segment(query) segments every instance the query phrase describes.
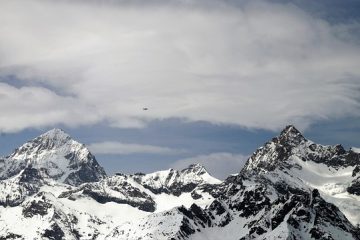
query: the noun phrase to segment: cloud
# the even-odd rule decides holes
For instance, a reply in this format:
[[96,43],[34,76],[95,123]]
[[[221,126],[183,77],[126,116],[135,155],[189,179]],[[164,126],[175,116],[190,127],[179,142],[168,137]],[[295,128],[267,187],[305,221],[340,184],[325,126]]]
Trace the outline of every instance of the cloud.
[[194,157],[179,160],[172,164],[171,166],[176,169],[183,169],[187,167],[191,164],[198,163],[204,166],[212,176],[216,177],[220,179],[224,179],[231,174],[239,173],[241,169],[245,164],[248,157],[240,154],[222,153],[213,153],[208,155],[201,155]]
[[[54,124],[60,124],[69,119],[73,119],[67,124],[71,126],[76,126],[88,124],[92,124],[100,120],[96,114],[89,114],[92,110],[91,106],[83,103],[77,99],[72,97],[62,97],[45,88],[36,87],[28,87],[16,88],[7,84],[0,82],[0,108],[1,112],[0,117],[0,132],[13,132],[21,130],[25,128],[50,126]],[[89,113],[85,115],[77,109],[81,109]]]
[[90,151],[94,153],[95,154],[108,154],[123,155],[140,153],[145,154],[143,153],[150,154],[176,154],[182,152],[182,150],[180,150],[164,147],[149,145],[131,144],[113,141],[104,141],[106,142],[93,143],[88,145]]
[[[351,23],[351,27],[345,24],[337,25],[316,17],[290,4],[282,4],[263,1],[246,1],[238,6],[212,1],[154,1],[150,3],[125,1],[82,1],[15,0],[0,2],[0,22],[7,23],[0,28],[0,81],[7,82],[0,85],[0,92],[12,91],[15,95],[2,94],[1,131],[18,131],[25,128],[61,124],[72,126],[104,121],[115,127],[142,127],[154,119],[180,118],[192,121],[200,120],[223,124],[235,124],[250,128],[277,130],[290,123],[295,124],[302,130],[317,121],[359,115],[360,64],[360,48],[357,36],[351,34],[358,24]],[[25,91],[34,92],[26,98],[21,94]],[[11,79],[16,79],[22,84],[12,85]],[[46,94],[44,101],[39,98],[38,93]],[[149,111],[143,111],[142,107],[148,107]]]

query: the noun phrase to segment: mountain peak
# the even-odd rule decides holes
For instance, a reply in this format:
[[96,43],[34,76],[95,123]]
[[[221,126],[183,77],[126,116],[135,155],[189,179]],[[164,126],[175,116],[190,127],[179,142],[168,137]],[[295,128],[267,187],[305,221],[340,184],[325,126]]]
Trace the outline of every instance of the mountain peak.
[[256,151],[254,153],[248,160],[245,165],[242,171],[243,172],[255,170],[272,171],[278,167],[281,163],[286,161],[292,153],[293,150],[302,144],[306,143],[307,140],[304,138],[300,131],[296,129],[293,125],[287,125],[281,132],[279,136],[274,138]]
[[184,172],[192,172],[198,175],[202,175],[203,174],[208,173],[206,169],[201,164],[197,163],[189,165],[187,168],[186,168],[181,171]]
[[302,135],[300,131],[293,125],[288,125],[281,131],[280,136],[296,135]]
[[301,142],[306,140],[302,134],[296,127],[292,125],[288,125],[282,130],[278,138],[281,141],[279,142],[293,143],[298,144]]
[[196,163],[197,164],[192,164],[190,165],[186,168],[180,171],[183,176],[186,176],[191,179],[198,179],[199,181],[203,181],[207,183],[216,184],[220,183],[221,181],[210,175],[203,165]]
[[71,139],[70,135],[68,134],[63,130],[59,128],[54,128],[40,135],[38,138],[50,140],[56,142],[64,142]]
[[59,128],[54,128],[48,131],[41,135],[51,136],[62,135],[68,135],[63,129]]

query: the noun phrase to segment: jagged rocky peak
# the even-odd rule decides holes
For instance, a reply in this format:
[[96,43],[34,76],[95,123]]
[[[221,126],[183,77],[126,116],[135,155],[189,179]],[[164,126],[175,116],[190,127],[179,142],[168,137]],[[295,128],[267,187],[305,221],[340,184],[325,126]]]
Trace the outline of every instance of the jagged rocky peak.
[[281,131],[280,135],[267,142],[263,147],[258,148],[248,160],[243,169],[242,172],[251,171],[272,171],[278,167],[287,160],[292,153],[294,149],[307,142],[307,141],[304,137],[299,130],[298,130],[292,125],[288,125]]
[[46,169],[50,178],[66,183],[74,185],[80,184],[84,182],[97,181],[106,176],[105,172],[102,167],[98,164],[95,158],[86,147],[85,145],[78,142],[71,138],[69,134],[65,133],[63,130],[55,128],[29,141],[17,149],[10,155],[5,158],[3,163],[0,167],[0,179],[4,179],[16,175],[23,169],[29,166],[38,169]]
[[300,131],[294,126],[292,125],[288,125],[283,129],[278,137],[274,139],[275,141],[278,140],[278,142],[282,144],[286,144],[297,145],[305,141],[307,141]]
[[182,170],[181,169],[181,173],[185,174],[192,173],[198,175],[208,174],[207,169],[206,171],[205,167],[198,163],[194,164],[189,165],[187,168],[186,168]]
[[343,167],[359,165],[360,154],[355,152],[352,150],[346,151],[341,144],[330,146],[332,145],[325,145],[317,144],[307,139],[294,126],[290,125],[281,131],[280,135],[267,142],[264,146],[257,149],[244,166],[242,172],[253,171],[251,170],[260,171],[272,171],[281,168],[290,168],[299,165],[296,161],[299,159],[304,162],[309,161],[325,164],[330,167],[337,169]]

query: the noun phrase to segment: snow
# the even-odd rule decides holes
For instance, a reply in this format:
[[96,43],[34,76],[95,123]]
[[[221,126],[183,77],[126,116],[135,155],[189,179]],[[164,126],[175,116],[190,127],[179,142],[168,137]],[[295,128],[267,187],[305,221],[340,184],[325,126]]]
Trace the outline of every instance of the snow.
[[352,147],[351,148],[351,149],[353,152],[360,153],[360,148]]
[[[8,208],[0,207],[0,223],[2,222],[5,224],[0,224],[4,231],[0,231],[5,233],[5,228],[8,228],[7,232],[11,232],[25,236],[26,236],[26,239],[36,239],[39,235],[38,233],[49,227],[54,213],[54,210],[63,212],[67,215],[75,215],[79,222],[76,227],[81,230],[87,235],[92,228],[103,234],[107,233],[120,224],[142,218],[150,214],[150,213],[142,211],[125,204],[117,204],[112,202],[101,204],[90,198],[82,198],[74,201],[64,198],[56,198],[56,195],[48,192],[46,192],[46,196],[54,206],[45,216],[36,215],[30,218],[23,217],[22,211],[27,202],[30,202],[38,197],[31,197],[22,205],[15,207]],[[51,187],[45,187],[41,189],[45,191],[51,189],[55,193],[61,192],[65,186],[55,186]],[[99,224],[99,225],[92,223],[91,219],[99,219],[107,224]],[[89,224],[96,225],[90,228],[89,229]]]
[[106,240],[122,240],[137,239],[168,240],[174,238],[179,230],[184,217],[177,209],[173,209],[166,212],[152,214],[146,217],[133,222],[128,222],[123,224],[119,226],[106,237]]
[[352,180],[352,172],[355,167],[351,166],[344,168],[335,169],[326,165],[322,163],[317,163],[310,161],[303,161],[297,157],[293,157],[294,162],[303,168],[300,170],[295,168],[292,170],[297,177],[301,178],[304,182],[313,187],[316,188],[322,187],[326,184],[331,184],[340,183],[338,184],[349,182]]
[[137,209],[126,204],[118,204],[113,202],[109,202],[104,204],[99,203],[90,198],[82,198],[75,201],[70,200],[66,198],[60,198],[59,202],[70,209],[76,209],[89,214],[97,217],[102,220],[106,222],[109,227],[112,225],[114,227],[125,222],[135,220],[146,216],[150,214],[150,213],[143,211]]
[[[38,195],[28,196],[25,202],[19,206],[8,208],[0,207],[0,222],[7,223],[1,226],[3,232],[10,232],[24,236],[27,239],[35,239],[48,228],[53,224],[55,212],[64,218],[74,216],[77,220],[76,228],[79,233],[84,236],[92,236],[98,234],[98,239],[104,239],[107,234],[117,227],[121,226],[121,229],[130,230],[142,223],[150,221],[155,221],[158,225],[155,226],[149,225],[144,229],[137,228],[137,235],[142,236],[150,231],[156,240],[163,239],[167,239],[163,234],[165,231],[169,236],[177,233],[182,222],[183,215],[174,208],[181,206],[190,207],[194,202],[203,208],[210,204],[214,199],[210,194],[196,190],[202,197],[196,200],[192,198],[190,192],[180,194],[179,196],[164,193],[156,194],[145,188],[129,175],[117,175],[105,179],[98,183],[100,188],[108,194],[121,198],[127,199],[130,197],[126,193],[112,190],[110,186],[132,186],[149,195],[156,203],[156,209],[155,213],[142,211],[135,207],[125,204],[120,204],[113,202],[108,202],[104,204],[99,203],[91,198],[81,194],[73,200],[57,197],[61,194],[68,191],[75,191],[83,186],[75,187],[50,178],[46,178],[40,186],[39,192],[45,195],[52,205],[47,214],[43,216],[38,215],[28,218],[24,217],[22,211],[27,204],[36,199],[39,199]],[[7,187],[2,188],[1,196],[6,196],[11,192],[15,197],[18,191],[23,192],[17,189],[17,182],[21,173],[9,179],[0,181],[0,183]],[[152,173],[149,177],[145,175],[145,179],[154,179],[157,175],[160,180],[168,177],[171,170]],[[177,178],[173,180],[173,184],[177,180],[189,182],[197,180],[199,178],[191,179],[193,175],[178,173]],[[205,184],[206,182],[202,180],[198,184]],[[132,201],[137,201],[136,197],[132,197]],[[153,184],[158,184],[155,180]],[[174,217],[169,218],[169,214]],[[123,239],[115,237],[114,239]],[[166,217],[162,216],[166,213]],[[72,236],[70,232],[68,236]]]
[[50,226],[49,221],[44,221],[44,218],[38,216],[29,219],[22,216],[22,207],[18,207],[6,208],[0,206],[0,223],[4,223],[0,225],[0,232],[10,232],[23,235],[27,237],[27,239],[37,239],[38,235],[37,231],[42,228],[45,229]]
[[352,173],[355,167],[351,166],[347,167],[341,167],[337,170],[322,163],[317,163],[310,161],[305,162],[297,158],[292,158],[295,162],[303,168],[301,170],[293,168],[292,170],[292,175],[302,180],[309,187],[318,189],[322,197],[327,201],[334,204],[342,211],[352,224],[356,225],[360,223],[360,196],[347,193],[347,188],[353,180]]
[[212,196],[207,193],[202,193],[202,198],[194,200],[191,196],[191,193],[184,193],[179,196],[170,195],[163,193],[157,195],[153,194],[153,196],[152,196],[156,203],[156,212],[162,212],[182,205],[188,208],[194,203],[203,208],[211,204],[214,199]]
[[140,179],[141,183],[151,187],[154,189],[169,188],[178,184],[185,185],[190,183],[203,184],[201,183],[212,184],[220,184],[222,181],[211,176],[201,165],[197,164],[189,165],[189,168],[184,169],[181,171],[170,169],[162,171],[159,171],[141,176],[137,175],[136,178]]
[[224,227],[215,227],[203,229],[202,228],[201,232],[198,232],[191,236],[190,237],[191,240],[230,240],[239,239],[243,237],[247,234],[249,230],[246,226],[246,224],[253,220],[255,218],[249,218],[249,219],[238,217],[237,217],[227,225]]

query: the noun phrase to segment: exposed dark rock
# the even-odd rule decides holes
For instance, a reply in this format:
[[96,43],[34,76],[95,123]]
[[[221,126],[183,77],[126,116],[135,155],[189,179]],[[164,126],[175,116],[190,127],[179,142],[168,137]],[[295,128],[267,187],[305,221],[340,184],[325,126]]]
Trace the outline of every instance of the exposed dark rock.
[[352,183],[347,189],[348,192],[355,195],[359,195],[360,197],[360,178],[356,180],[352,182]]
[[189,220],[185,218],[184,218],[180,227],[180,231],[186,235],[187,236],[191,235],[191,234],[195,233],[195,230],[190,227]]
[[4,236],[0,236],[0,240],[13,240],[15,239],[20,240],[24,240],[24,238],[20,235],[12,233],[8,233]]
[[352,177],[355,177],[360,171],[360,165],[357,165],[354,169],[352,175]]
[[250,234],[250,235],[254,233],[258,234],[256,235],[261,235],[265,233],[266,233],[266,229],[265,231],[262,227],[258,226],[257,226],[252,228],[251,228],[249,232]]
[[214,200],[209,207],[209,210],[213,212],[215,212],[216,215],[221,215],[226,212],[226,210],[222,204],[217,200]]
[[27,167],[26,167],[21,174],[21,176],[19,182],[22,183],[26,183],[37,184],[43,179],[39,169],[32,168],[31,166]]
[[211,220],[208,215],[204,212],[202,208],[201,208],[195,204],[192,204],[190,208],[190,209],[196,218],[200,219],[203,223],[207,224],[209,228],[211,225]]
[[47,214],[48,213],[48,209],[51,208],[52,205],[49,203],[45,201],[39,200],[38,201],[34,200],[28,204],[23,208],[22,212],[24,216],[25,217],[29,218],[34,216],[35,215],[39,215],[43,216]]
[[274,229],[283,222],[285,217],[299,202],[299,198],[295,197],[297,196],[292,196],[286,203],[281,206],[280,210],[276,212],[275,216],[271,219],[272,229]]
[[53,240],[60,240],[65,239],[64,237],[64,233],[61,229],[58,224],[54,223],[55,224],[52,224],[50,229],[46,229],[42,236],[45,238]]
[[245,190],[242,195],[243,196],[243,200],[239,202],[231,203],[230,203],[229,207],[238,211],[241,212],[239,216],[246,217],[246,218],[252,215],[255,215],[264,208],[268,208],[270,205],[270,199],[266,196],[265,192],[266,190],[264,187],[260,186],[254,190]]
[[76,156],[75,153],[70,153],[64,157],[70,159],[70,168],[73,169],[80,169],[75,172],[72,172],[65,180],[64,182],[75,186],[88,182],[96,182],[101,180],[106,174],[104,170],[97,162],[94,156],[90,153],[89,152],[87,157],[88,161],[79,164]]
[[155,210],[155,203],[151,198],[143,202],[136,202],[124,199],[116,198],[117,197],[108,196],[107,194],[103,194],[99,192],[93,191],[89,189],[84,189],[82,193],[89,196],[98,202],[103,204],[109,202],[115,202],[121,204],[127,204],[131,206],[135,207],[141,210],[149,212],[154,212]]
[[203,196],[199,194],[195,191],[192,191],[191,193],[191,197],[195,200],[199,199]]

